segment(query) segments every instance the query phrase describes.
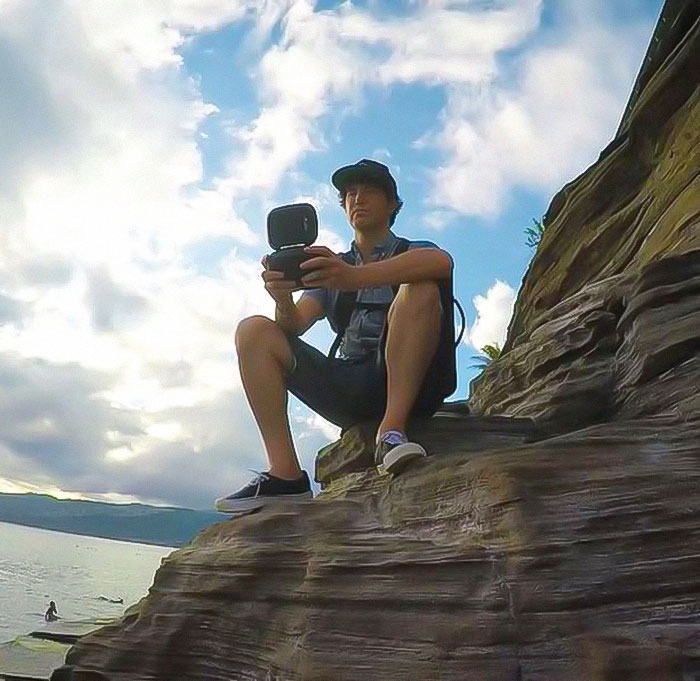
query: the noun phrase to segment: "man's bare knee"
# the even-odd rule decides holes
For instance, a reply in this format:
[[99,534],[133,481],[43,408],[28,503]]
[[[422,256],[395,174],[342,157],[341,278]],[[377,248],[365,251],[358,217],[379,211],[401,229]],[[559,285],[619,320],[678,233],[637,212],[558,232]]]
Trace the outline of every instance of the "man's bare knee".
[[255,339],[259,339],[261,334],[266,334],[268,325],[275,325],[272,320],[263,316],[258,315],[245,318],[239,322],[236,329],[235,336],[236,349],[240,352],[247,349],[249,345],[255,342]]
[[419,314],[436,310],[440,310],[440,293],[438,284],[434,281],[429,280],[419,282],[402,284],[389,310],[389,322],[398,307],[406,308],[410,309],[410,314]]
[[285,368],[291,367],[293,360],[289,343],[284,333],[277,323],[267,317],[256,315],[244,319],[238,324],[235,335],[235,343],[239,358],[253,352],[268,351],[280,361]]

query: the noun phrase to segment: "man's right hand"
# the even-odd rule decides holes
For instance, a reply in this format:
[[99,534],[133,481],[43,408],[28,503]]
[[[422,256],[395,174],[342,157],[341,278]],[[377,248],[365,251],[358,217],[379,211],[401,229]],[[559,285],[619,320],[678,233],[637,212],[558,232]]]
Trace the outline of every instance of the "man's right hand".
[[282,272],[268,269],[267,261],[269,256],[265,255],[261,261],[264,269],[261,275],[265,283],[265,288],[279,306],[286,307],[293,304],[292,292],[301,288],[295,281],[283,279],[284,275]]

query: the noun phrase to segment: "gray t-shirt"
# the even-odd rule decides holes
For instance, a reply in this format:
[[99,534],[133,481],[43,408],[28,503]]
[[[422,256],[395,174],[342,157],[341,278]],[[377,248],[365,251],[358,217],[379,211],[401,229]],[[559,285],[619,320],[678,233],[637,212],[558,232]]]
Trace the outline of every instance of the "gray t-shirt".
[[[340,347],[339,356],[344,359],[357,359],[365,357],[376,349],[383,331],[387,309],[376,309],[354,308]],[[357,302],[382,303],[390,303],[394,296],[392,286],[385,285],[375,287],[360,289]],[[322,306],[325,318],[329,318],[329,311],[332,310],[339,293],[337,289],[316,288],[304,291],[302,298],[309,297],[316,299]],[[373,249],[373,261],[385,259],[393,255],[400,239],[390,230],[387,238]],[[434,242],[424,240],[410,242],[409,250],[419,248],[439,248]],[[354,240],[350,250],[341,255],[352,254],[356,265],[362,265],[361,255]]]

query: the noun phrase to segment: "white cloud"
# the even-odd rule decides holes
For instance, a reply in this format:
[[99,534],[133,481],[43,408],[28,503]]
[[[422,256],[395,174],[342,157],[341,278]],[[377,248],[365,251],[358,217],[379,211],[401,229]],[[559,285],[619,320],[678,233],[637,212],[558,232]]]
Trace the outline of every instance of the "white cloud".
[[435,210],[429,212],[424,215],[423,220],[424,224],[429,228],[436,231],[443,231],[451,221],[456,217],[455,211]]
[[236,195],[254,190],[270,190],[275,188],[283,176],[305,152],[322,149],[324,144],[319,132],[314,127],[314,122],[328,111],[329,103],[332,98],[342,99],[352,95],[357,79],[357,72],[366,61],[360,51],[339,41],[337,14],[315,12],[312,3],[307,0],[292,1],[284,18],[283,33],[279,43],[272,46],[261,59],[257,75],[263,109],[254,121],[238,129],[235,133],[244,146],[242,156],[234,158],[226,185]]
[[467,334],[469,343],[477,350],[481,350],[484,346],[496,344],[502,348],[506,338],[508,325],[511,319],[516,296],[516,291],[505,282],[498,280],[488,290],[485,296],[478,295],[472,300],[478,316]]
[[[427,132],[415,143],[418,148],[437,147],[444,155],[444,163],[433,171],[432,203],[437,209],[482,216],[496,216],[503,208],[512,189],[519,186],[548,194],[583,170],[612,135],[620,115],[620,102],[629,91],[640,57],[629,45],[639,45],[648,25],[625,24],[624,31],[613,33],[597,0],[584,6],[570,0],[560,6],[559,30],[555,38],[545,32],[538,42],[524,43],[539,26],[542,0],[510,0],[490,7],[479,3],[442,1],[414,3],[414,11],[404,17],[378,18],[368,9],[345,3],[336,11],[317,12],[309,0],[290,1],[274,19],[283,14],[282,39],[265,53],[256,74],[260,84],[262,111],[253,121],[234,130],[243,151],[231,161],[230,176],[221,186],[233,195],[272,190],[304,154],[325,149],[326,143],[316,122],[329,114],[342,118],[344,108],[358,107],[365,87],[403,82],[444,85],[448,99],[440,129]],[[508,49],[523,49],[514,67],[504,68],[497,58]],[[269,16],[262,31],[271,27]]]
[[46,3],[12,3],[3,6],[0,33],[5,44],[11,46],[11,57],[3,67],[10,89],[4,88],[5,104],[0,112],[5,140],[0,147],[3,166],[21,155],[20,172],[3,173],[0,190],[22,210],[14,213],[5,242],[16,252],[61,254],[91,262],[139,257],[157,262],[174,258],[176,246],[207,233],[230,233],[250,242],[250,230],[231,210],[231,196],[216,190],[203,191],[193,188],[202,176],[202,163],[193,132],[217,108],[203,101],[193,82],[182,73],[176,48],[184,41],[184,27],[210,28],[242,15],[242,9],[228,2],[207,3],[208,12],[192,3],[152,2],[101,6],[90,3],[53,3],[47,16]]
[[[427,136],[445,154],[445,163],[433,173],[434,191],[432,203],[466,214],[495,216],[503,209],[510,191],[519,186],[548,194],[584,170],[614,134],[621,112],[621,102],[628,93],[638,66],[639,54],[629,46],[642,44],[640,25],[626,25],[623,30],[613,32],[602,18],[596,2],[587,4],[568,2],[563,4],[562,29],[555,39],[543,34],[542,41],[526,49],[517,67],[512,82],[497,81],[488,89],[451,88],[442,129],[433,137]],[[426,137],[418,142],[426,146]]]
[[[240,480],[239,466],[260,451],[237,376],[232,337],[241,317],[272,308],[262,287],[258,263],[228,253],[217,279],[198,274],[184,255],[184,246],[223,234],[242,244],[256,244],[258,238],[235,212],[230,191],[222,185],[201,189],[202,157],[196,142],[198,126],[217,109],[203,100],[195,82],[184,73],[178,50],[189,34],[216,29],[248,12],[250,3],[155,0],[99,6],[67,0],[58,3],[6,2],[0,5],[0,55],[3,59],[0,156],[0,218],[4,223],[0,241],[0,381],[12,379],[0,401],[0,469],[18,485],[76,494],[119,495],[203,506],[225,480]],[[201,469],[195,480],[212,479],[212,483],[192,485],[192,471]],[[205,466],[221,474],[213,477],[202,472]]]
[[329,422],[319,415],[311,412],[308,416],[295,416],[296,423],[305,425],[309,430],[303,433],[302,437],[310,437],[313,430],[318,431],[329,441],[337,440],[340,436],[341,429],[332,423]]
[[451,83],[470,84],[488,82],[496,73],[496,57],[499,52],[519,44],[538,24],[543,0],[511,0],[491,8],[453,3],[430,3],[415,15],[392,22],[373,21],[366,16],[355,14],[349,19],[345,28],[350,36],[373,43],[383,43],[391,48],[390,56],[379,68],[379,78],[383,83],[404,82]]
[[[462,3],[429,3],[419,6],[409,16],[379,19],[368,10],[344,2],[337,11],[315,11],[311,0],[291,0],[284,18],[282,37],[262,58],[257,74],[261,91],[262,111],[252,122],[235,130],[234,134],[243,146],[242,155],[233,160],[225,186],[235,195],[253,190],[269,192],[304,153],[325,149],[325,143],[316,121],[331,111],[335,117],[343,117],[342,107],[358,107],[364,86],[419,82],[468,85],[484,84],[495,76],[497,53],[519,44],[538,24],[542,0],[506,0],[494,9]],[[270,23],[266,18],[265,28],[269,31]]]

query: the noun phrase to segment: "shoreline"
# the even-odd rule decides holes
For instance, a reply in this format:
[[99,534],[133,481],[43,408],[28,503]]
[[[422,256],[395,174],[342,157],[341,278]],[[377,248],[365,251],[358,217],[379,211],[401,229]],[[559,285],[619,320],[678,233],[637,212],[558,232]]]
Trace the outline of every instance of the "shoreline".
[[112,536],[105,534],[96,535],[74,530],[64,530],[26,522],[22,522],[0,519],[0,525],[5,524],[22,527],[26,527],[50,532],[81,537],[87,537],[95,539],[103,539],[130,544],[134,544],[152,547],[166,548],[176,550],[183,545],[175,546],[174,545],[141,539],[131,539],[120,536]]

